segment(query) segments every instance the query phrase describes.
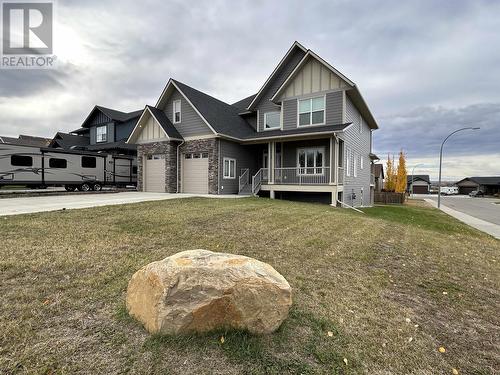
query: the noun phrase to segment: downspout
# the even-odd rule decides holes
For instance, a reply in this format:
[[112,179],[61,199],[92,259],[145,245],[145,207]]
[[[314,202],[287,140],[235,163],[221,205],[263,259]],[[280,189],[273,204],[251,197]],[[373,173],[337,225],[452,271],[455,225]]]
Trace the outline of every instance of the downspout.
[[177,145],[177,152],[176,175],[176,193],[179,193],[179,177],[180,173],[179,168],[180,161],[179,157],[179,153],[180,147],[186,142],[184,141],[183,141]]

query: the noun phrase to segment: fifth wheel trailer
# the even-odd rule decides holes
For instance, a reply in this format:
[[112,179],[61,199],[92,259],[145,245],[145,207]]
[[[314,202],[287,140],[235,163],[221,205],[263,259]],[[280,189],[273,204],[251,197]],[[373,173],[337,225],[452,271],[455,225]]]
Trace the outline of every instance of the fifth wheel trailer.
[[103,185],[113,185],[118,186],[135,185],[137,180],[137,171],[136,158],[122,155],[114,155],[81,151],[74,151],[35,147],[2,143],[0,147],[0,187],[4,185],[24,185],[34,187],[42,187],[58,185],[64,185],[67,190],[101,190]]

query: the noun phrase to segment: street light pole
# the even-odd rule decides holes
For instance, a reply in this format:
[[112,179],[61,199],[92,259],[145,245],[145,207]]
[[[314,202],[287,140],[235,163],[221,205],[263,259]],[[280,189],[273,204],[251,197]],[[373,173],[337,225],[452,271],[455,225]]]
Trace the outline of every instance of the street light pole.
[[413,191],[414,175],[414,171],[416,167],[421,166],[424,164],[419,164],[415,165],[412,169],[411,187],[411,196],[415,195],[414,194]]
[[441,196],[441,186],[442,168],[442,164],[443,148],[446,141],[453,135],[461,131],[470,130],[478,130],[481,128],[479,127],[465,127],[454,131],[447,136],[443,141],[441,145],[440,151],[439,172],[438,193],[438,205],[437,203],[438,208],[440,208]]

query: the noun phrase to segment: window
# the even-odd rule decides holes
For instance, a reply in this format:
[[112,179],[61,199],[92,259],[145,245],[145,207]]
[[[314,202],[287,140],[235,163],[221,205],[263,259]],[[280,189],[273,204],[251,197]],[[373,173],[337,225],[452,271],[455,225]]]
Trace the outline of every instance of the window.
[[207,153],[202,153],[202,158],[208,158],[209,154]]
[[348,149],[346,149],[346,176],[350,176],[350,164],[351,166],[350,159],[350,150]]
[[181,121],[181,100],[175,100],[173,103],[173,119],[174,124],[176,123],[180,123]]
[[228,158],[224,158],[223,161],[223,178],[226,179],[235,179],[236,177],[236,160],[234,159]]
[[325,124],[325,96],[320,97],[312,98],[311,99],[299,100],[298,104],[299,110],[298,126],[316,125]]
[[344,141],[340,140],[339,141],[339,149],[338,153],[339,157],[338,166],[342,168],[344,165]]
[[96,127],[96,142],[106,142],[107,140],[107,125],[103,125],[103,126]]
[[159,154],[150,154],[152,155],[147,155],[147,160],[158,160],[166,158],[163,156],[165,155]]
[[67,160],[63,159],[55,158],[50,158],[49,161],[49,167],[52,168],[57,168],[62,169],[67,168]]
[[360,168],[361,170],[364,169],[364,160],[363,156],[360,156]]
[[357,153],[354,153],[353,156],[354,159],[353,164],[353,176],[356,177],[357,177],[357,165],[358,157]]
[[297,154],[297,161],[298,173],[302,175],[307,174],[324,174],[324,158],[325,148],[305,148],[303,149],[298,149]]
[[19,155],[12,155],[11,158],[11,165],[14,166],[20,166],[31,167],[33,164],[33,160],[31,156]]
[[280,120],[281,118],[280,112],[269,112],[264,114],[264,128],[265,130],[274,129],[280,128],[281,126]]
[[185,155],[185,159],[192,159],[192,154],[190,153],[186,154]]
[[81,164],[82,168],[96,168],[96,157],[82,156],[81,160]]

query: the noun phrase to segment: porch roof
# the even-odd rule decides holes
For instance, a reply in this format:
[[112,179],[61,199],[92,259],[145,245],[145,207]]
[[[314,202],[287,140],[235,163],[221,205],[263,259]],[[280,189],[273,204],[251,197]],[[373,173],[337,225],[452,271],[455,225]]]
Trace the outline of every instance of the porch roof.
[[249,142],[253,143],[264,142],[272,139],[295,138],[326,135],[343,132],[353,123],[345,123],[343,124],[317,126],[299,127],[294,129],[286,130],[277,129],[275,130],[269,130],[258,132],[248,137],[245,137],[242,141],[245,143]]

